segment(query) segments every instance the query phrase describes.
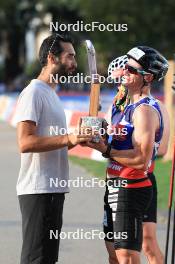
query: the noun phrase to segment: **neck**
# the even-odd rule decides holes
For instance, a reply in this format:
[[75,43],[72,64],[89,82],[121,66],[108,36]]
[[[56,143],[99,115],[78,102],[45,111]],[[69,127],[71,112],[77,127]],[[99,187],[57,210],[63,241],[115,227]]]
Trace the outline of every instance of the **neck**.
[[150,96],[150,87],[146,86],[145,85],[142,89],[142,94],[140,94],[140,90],[138,91],[133,91],[129,90],[130,101],[131,103],[135,103],[144,98]]
[[52,83],[50,79],[50,74],[53,74],[45,67],[43,67],[41,72],[37,78],[37,79],[42,81],[46,83],[48,85],[53,89],[56,89],[56,84],[58,83],[54,82],[53,81],[53,77],[52,79]]

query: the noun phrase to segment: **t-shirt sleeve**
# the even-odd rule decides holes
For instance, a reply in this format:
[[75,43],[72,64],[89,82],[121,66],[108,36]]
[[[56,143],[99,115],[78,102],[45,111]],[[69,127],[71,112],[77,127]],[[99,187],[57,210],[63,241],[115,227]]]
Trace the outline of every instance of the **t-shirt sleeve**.
[[29,91],[23,91],[19,97],[15,113],[15,122],[16,124],[22,121],[26,121],[28,120],[33,121],[38,125],[42,109],[42,103],[41,96],[36,90],[32,89]]

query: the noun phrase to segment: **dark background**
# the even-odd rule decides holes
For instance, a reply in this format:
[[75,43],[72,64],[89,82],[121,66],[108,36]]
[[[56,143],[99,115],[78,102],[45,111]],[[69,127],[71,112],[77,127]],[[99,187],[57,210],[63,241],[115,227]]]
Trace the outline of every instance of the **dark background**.
[[[27,0],[1,0],[0,5],[0,84],[0,90],[12,91],[21,90],[24,86],[26,81],[36,76],[40,69],[37,59],[37,55],[31,60],[27,59],[27,44],[29,47],[31,43],[27,43],[26,38],[27,33],[32,31],[36,39],[39,34],[44,31],[49,33],[49,21],[63,23],[75,23],[79,20],[89,24],[93,21],[97,21],[104,24],[127,24],[128,31],[115,32],[101,31],[96,30],[93,32],[70,32],[75,40],[75,48],[77,52],[78,67],[78,71],[82,72],[87,70],[84,50],[80,45],[83,39],[91,39],[96,49],[99,74],[106,75],[109,62],[113,59],[124,54],[132,47],[138,45],[146,45],[154,47],[169,59],[173,59],[175,36],[175,24],[174,20],[175,4],[175,0],[124,0],[87,0],[45,0],[41,1]],[[87,89],[84,86],[79,89]]]

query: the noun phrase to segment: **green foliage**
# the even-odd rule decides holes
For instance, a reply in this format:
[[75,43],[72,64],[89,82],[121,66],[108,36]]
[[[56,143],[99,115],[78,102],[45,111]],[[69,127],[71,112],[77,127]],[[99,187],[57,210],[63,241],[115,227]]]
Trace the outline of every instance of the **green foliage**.
[[4,80],[4,67],[1,63],[0,65],[0,82],[3,82]]
[[58,8],[62,8],[65,7],[69,10],[71,10],[76,9],[79,2],[80,1],[74,0],[43,0],[42,2],[46,8],[53,6],[58,9]]
[[25,69],[25,73],[28,79],[31,79],[36,78],[37,74],[38,76],[41,70],[41,67],[38,61],[35,61],[31,63],[27,65],[26,65]]
[[165,162],[160,159],[158,159],[156,163],[155,172],[156,177],[157,181],[158,193],[158,204],[160,208],[167,208],[168,204],[169,191],[170,185],[170,180],[172,163],[171,161]]
[[[175,8],[175,1],[173,0],[114,0],[90,0],[86,1],[82,0],[43,0],[42,2],[38,0],[7,0],[9,1],[2,0],[0,3],[0,23],[1,29],[0,36],[0,40],[2,40],[4,36],[4,31],[8,32],[9,37],[8,41],[16,45],[16,51],[20,46],[24,45],[24,35],[30,24],[31,20],[35,17],[40,17],[42,19],[46,13],[51,13],[53,21],[57,21],[60,23],[74,23],[78,20],[81,20],[85,23],[91,23],[93,20],[105,24],[127,24],[128,28],[128,31],[118,32],[111,32],[95,30],[94,32],[71,32],[75,40],[75,47],[79,48],[81,39],[91,39],[95,46],[97,53],[98,69],[100,74],[105,74],[107,70],[106,69],[111,59],[126,53],[130,48],[136,45],[146,45],[154,47],[164,54],[169,59],[171,59],[174,52],[175,34],[174,12]],[[80,53],[79,59],[81,72],[85,56]],[[15,31],[17,36],[16,41],[14,41],[13,31]],[[15,57],[9,62],[9,65],[15,62]],[[38,2],[42,7],[40,11],[37,7]],[[12,57],[13,50],[12,48],[8,55]],[[19,56],[19,52],[16,52],[15,56]],[[34,30],[40,30],[38,27]],[[8,72],[8,64],[6,68]]]
[[103,32],[95,31],[90,34],[93,40],[98,43],[99,52],[104,52],[108,57],[112,57],[120,55],[124,53],[133,46],[143,44],[153,46],[159,50],[169,58],[171,58],[174,51],[175,33],[174,35],[175,28],[174,19],[175,1],[171,0],[156,0],[152,1],[150,0],[146,1],[134,0],[110,0],[106,1],[96,0],[83,1],[79,1],[79,11],[85,22],[98,21],[105,24],[111,23],[120,24],[128,24],[128,32]]
[[100,178],[105,179],[105,172],[106,166],[106,162],[99,162],[97,161],[84,158],[80,158],[73,156],[69,156],[70,161],[71,161],[81,166],[88,172],[93,176],[99,177]]

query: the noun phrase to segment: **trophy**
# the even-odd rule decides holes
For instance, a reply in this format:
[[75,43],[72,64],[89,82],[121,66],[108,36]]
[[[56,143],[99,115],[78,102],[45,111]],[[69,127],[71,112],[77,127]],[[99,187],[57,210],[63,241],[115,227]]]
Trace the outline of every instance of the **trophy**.
[[[104,118],[102,118],[98,117],[98,111],[99,111],[101,107],[99,103],[100,92],[100,88],[99,77],[97,73],[95,49],[91,41],[90,40],[86,40],[85,42],[86,46],[88,59],[89,71],[91,78],[90,100],[89,112],[89,116],[83,117],[81,117],[81,127],[88,127],[92,128],[93,131],[99,132],[101,135],[100,131],[102,131],[104,122],[106,122]],[[95,135],[92,141],[98,143],[100,139],[98,135]]]

